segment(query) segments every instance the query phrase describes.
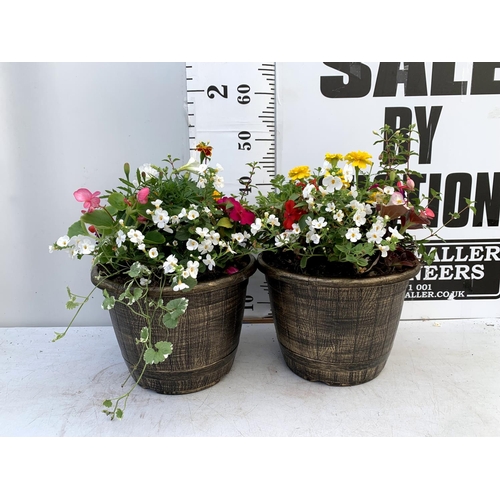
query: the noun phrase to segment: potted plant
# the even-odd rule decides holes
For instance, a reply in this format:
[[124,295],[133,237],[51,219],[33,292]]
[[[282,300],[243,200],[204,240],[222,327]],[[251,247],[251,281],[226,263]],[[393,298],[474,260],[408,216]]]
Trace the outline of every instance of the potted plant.
[[[254,240],[265,251],[258,256],[258,267],[265,274],[268,285],[272,311],[280,347],[289,369],[307,380],[324,382],[331,385],[352,385],[366,382],[377,376],[385,365],[394,341],[409,280],[419,272],[422,262],[431,263],[434,256],[427,253],[424,244],[439,230],[431,230],[428,226],[434,215],[428,205],[432,200],[424,196],[417,196],[413,179],[420,174],[409,167],[413,153],[410,147],[411,141],[415,141],[415,125],[408,129],[395,131],[386,126],[376,134],[382,147],[379,170],[374,168],[371,155],[362,151],[354,151],[347,154],[326,154],[323,165],[312,172],[308,166],[298,166],[289,171],[288,178],[278,174],[272,182],[274,190],[257,196],[256,219],[251,228]],[[411,230],[426,227],[430,230],[427,237],[418,240]],[[438,193],[432,192],[431,197],[439,197]],[[460,214],[450,214],[455,219]]]
[[123,395],[104,401],[104,412],[110,416],[121,418],[131,392],[137,385],[167,394],[179,394],[197,391],[214,385],[231,369],[240,335],[248,278],[256,271],[256,261],[249,244],[250,226],[256,217],[247,207],[246,200],[222,195],[224,184],[221,165],[211,165],[212,147],[202,142],[196,148],[200,156],[199,160],[191,158],[186,165],[177,166],[178,159],[168,156],[163,167],[147,164],[133,170],[125,163],[123,176],[117,188],[107,191],[105,195],[82,188],[73,193],[76,200],[83,203],[83,215],[48,250],[66,250],[72,258],[80,259],[87,256],[92,258],[91,279],[94,287],[87,296],[80,297],[68,289],[67,309],[76,309],[76,314],[64,332],[56,333],[55,340],[63,338],[80,310],[97,288],[101,288],[104,296],[102,307],[109,311],[121,353],[135,382]]

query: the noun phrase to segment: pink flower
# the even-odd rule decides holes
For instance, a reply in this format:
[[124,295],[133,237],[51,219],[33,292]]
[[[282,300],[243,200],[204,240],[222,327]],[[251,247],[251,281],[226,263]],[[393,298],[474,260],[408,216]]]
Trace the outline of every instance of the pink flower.
[[[73,193],[76,200],[83,203],[84,208],[90,213],[96,208],[100,207],[100,197],[99,199],[100,192],[98,191],[91,193],[87,188],[81,188]],[[84,213],[86,212],[82,211]]]
[[[242,224],[251,225],[255,220],[255,214],[248,210],[243,207],[235,198],[231,197],[223,197],[216,202],[224,206],[226,212],[231,220],[239,222]],[[228,209],[227,204],[231,204],[233,207]]]
[[146,204],[148,200],[149,192],[150,191],[148,187],[146,187],[139,190],[139,192],[137,194],[137,198],[139,203],[142,204]]
[[391,196],[391,198],[388,204],[389,205],[404,205],[405,203],[405,201],[403,195],[399,192],[394,192]]
[[230,275],[235,274],[239,272],[239,269],[237,267],[233,266],[229,266],[225,271],[226,273]]

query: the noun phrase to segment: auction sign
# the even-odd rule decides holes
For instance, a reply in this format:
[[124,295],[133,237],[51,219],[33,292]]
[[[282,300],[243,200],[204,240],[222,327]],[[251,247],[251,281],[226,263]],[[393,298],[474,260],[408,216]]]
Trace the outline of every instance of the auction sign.
[[[436,215],[430,227],[437,229],[446,224],[438,233],[441,238],[429,241],[428,249],[436,249],[436,258],[432,265],[425,266],[411,282],[407,291],[403,319],[475,318],[500,315],[500,154],[500,63],[484,62],[461,63],[395,62],[372,63],[352,62],[323,62],[319,63],[276,63],[277,172],[285,174],[296,165],[308,165],[313,168],[322,165],[325,153],[346,153],[353,150],[366,150],[377,160],[381,147],[373,144],[377,138],[372,134],[387,123],[393,130],[415,124],[419,134],[419,143],[412,143],[417,156],[413,157],[411,168],[423,174],[421,178],[413,178],[420,193],[431,197],[431,189],[441,193],[441,200],[434,199],[430,206]],[[465,198],[475,201],[476,213],[466,209],[459,218],[450,220],[450,215],[466,207]],[[419,239],[429,235],[426,229],[415,232]]]

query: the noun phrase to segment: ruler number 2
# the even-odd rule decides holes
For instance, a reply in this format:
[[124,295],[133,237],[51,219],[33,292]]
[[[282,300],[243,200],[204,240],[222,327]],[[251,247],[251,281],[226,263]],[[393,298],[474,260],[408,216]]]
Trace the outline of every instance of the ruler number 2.
[[[212,85],[207,88],[207,94],[210,99],[214,99],[216,94],[217,94],[224,98],[228,98],[228,85],[221,85],[222,92],[216,85]],[[251,100],[250,95],[244,95],[250,93],[250,86],[246,84],[242,84],[237,87],[238,93],[243,94],[237,97],[237,102],[244,105],[249,103]]]

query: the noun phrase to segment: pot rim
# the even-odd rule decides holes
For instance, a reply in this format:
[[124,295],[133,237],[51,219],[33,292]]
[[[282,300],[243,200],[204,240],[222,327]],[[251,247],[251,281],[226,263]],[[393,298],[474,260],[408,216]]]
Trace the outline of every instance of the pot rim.
[[292,283],[313,284],[325,287],[336,288],[353,288],[397,283],[411,279],[418,274],[422,266],[420,262],[416,267],[408,269],[402,272],[384,276],[360,278],[346,278],[318,277],[298,274],[273,267],[264,260],[265,254],[270,255],[272,252],[263,252],[258,255],[257,266],[259,270],[269,277]]
[[[183,290],[176,292],[168,285],[163,288],[157,287],[150,287],[148,291],[148,296],[155,297],[168,294],[176,295],[176,297],[181,297],[184,295],[191,296],[199,294],[203,294],[220,287],[230,287],[246,280],[255,273],[257,266],[257,260],[254,255],[249,254],[242,257],[250,259],[247,265],[237,273],[220,277],[216,279],[196,284],[194,288],[190,290]],[[98,280],[98,266],[93,265],[91,269],[91,282],[99,288],[107,291],[113,294],[120,295],[125,289],[124,283],[118,283],[111,279]]]

